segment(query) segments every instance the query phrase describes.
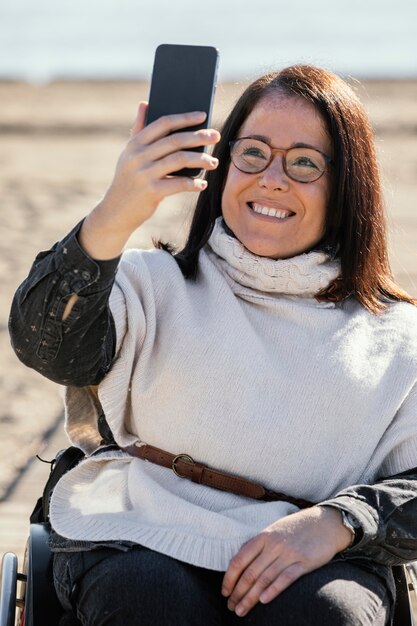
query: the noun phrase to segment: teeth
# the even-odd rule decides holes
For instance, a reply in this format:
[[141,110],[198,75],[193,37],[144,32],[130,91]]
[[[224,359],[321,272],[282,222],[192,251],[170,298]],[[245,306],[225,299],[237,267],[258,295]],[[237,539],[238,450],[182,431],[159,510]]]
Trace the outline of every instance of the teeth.
[[254,212],[269,216],[278,218],[283,219],[290,216],[292,212],[280,210],[263,206],[255,203],[254,202],[251,206]]

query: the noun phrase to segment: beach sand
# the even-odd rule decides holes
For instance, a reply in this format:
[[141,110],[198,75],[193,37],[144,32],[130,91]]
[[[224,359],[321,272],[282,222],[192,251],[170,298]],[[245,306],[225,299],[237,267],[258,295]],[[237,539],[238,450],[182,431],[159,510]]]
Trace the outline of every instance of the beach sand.
[[[93,207],[102,196],[111,180],[116,161],[128,137],[135,116],[136,102],[147,97],[148,85],[134,82],[61,82],[38,86],[4,81],[0,86],[0,162],[1,234],[0,273],[2,288],[0,304],[0,434],[3,452],[0,458],[0,498],[7,499],[12,494],[19,477],[33,455],[41,452],[62,413],[60,388],[19,363],[9,345],[7,321],[11,299],[17,286],[24,278],[37,252],[48,248],[59,239]],[[398,282],[417,297],[417,81],[379,82],[369,81],[355,87],[369,112],[375,128],[383,175],[389,219],[393,269]],[[130,245],[152,246],[152,235],[179,243],[183,240],[195,197],[189,195],[174,197],[163,202],[154,217],[133,236]],[[218,85],[213,123],[217,126],[244,85],[236,83]]]

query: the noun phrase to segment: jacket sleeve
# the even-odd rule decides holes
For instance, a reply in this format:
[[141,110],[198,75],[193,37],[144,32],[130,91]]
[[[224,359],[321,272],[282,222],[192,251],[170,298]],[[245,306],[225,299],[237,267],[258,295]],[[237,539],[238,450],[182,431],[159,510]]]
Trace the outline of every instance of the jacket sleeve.
[[[77,238],[81,222],[61,241],[48,250],[38,254],[28,276],[17,290],[12,303],[9,321],[9,330],[13,349],[22,362],[53,381],[64,385],[85,386],[99,383],[110,368],[115,350],[115,327],[108,303],[118,264],[119,258],[107,261],[94,261],[81,249]],[[77,294],[78,298],[65,322],[62,318],[66,304],[72,294]]]
[[360,525],[359,539],[353,545],[341,554],[346,557],[355,556],[364,556],[384,565],[390,566],[403,564],[417,559],[417,467],[383,479],[371,485],[361,484],[350,487],[340,492],[334,497],[320,503],[320,506],[331,506],[350,513]]

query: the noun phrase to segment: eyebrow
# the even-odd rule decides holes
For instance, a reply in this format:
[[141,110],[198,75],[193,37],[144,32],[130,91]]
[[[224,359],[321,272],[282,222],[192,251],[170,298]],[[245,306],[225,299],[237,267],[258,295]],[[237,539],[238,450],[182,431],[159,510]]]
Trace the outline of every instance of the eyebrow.
[[[296,143],[291,145],[288,149],[293,148],[308,148],[313,149],[319,152],[324,153],[324,151],[316,146],[303,142],[298,142]],[[270,138],[262,135],[261,135],[252,134],[247,136],[248,138],[260,140],[274,148],[274,147],[271,143],[271,142]]]

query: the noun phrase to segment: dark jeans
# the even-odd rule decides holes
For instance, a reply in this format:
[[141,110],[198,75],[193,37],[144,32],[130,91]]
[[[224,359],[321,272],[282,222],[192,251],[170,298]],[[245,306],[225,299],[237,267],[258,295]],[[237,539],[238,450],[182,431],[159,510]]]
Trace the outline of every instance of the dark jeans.
[[380,577],[351,562],[332,561],[325,566],[301,578],[270,603],[265,605],[258,604],[242,619],[227,609],[227,601],[220,592],[223,573],[212,571],[186,564],[143,547],[137,546],[127,551],[105,548],[91,551],[56,553],[54,563],[54,578],[58,596],[69,615],[61,620],[60,626],[72,624],[70,612],[74,611],[83,626],[219,626],[245,624],[256,626],[384,626],[389,623],[390,601],[386,586]]

